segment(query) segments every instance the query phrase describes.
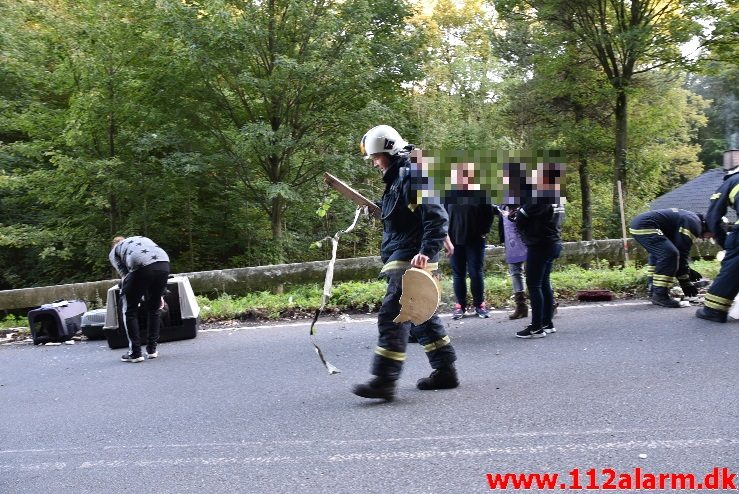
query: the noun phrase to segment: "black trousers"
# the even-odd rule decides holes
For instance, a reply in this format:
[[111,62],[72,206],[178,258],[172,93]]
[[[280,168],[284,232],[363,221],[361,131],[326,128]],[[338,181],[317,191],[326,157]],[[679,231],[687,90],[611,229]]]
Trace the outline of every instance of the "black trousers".
[[553,290],[551,285],[550,276],[554,260],[560,256],[562,246],[560,242],[550,244],[538,244],[527,247],[526,280],[531,306],[531,323],[533,327],[539,328],[552,322],[554,303]]
[[735,230],[728,235],[724,244],[725,256],[721,264],[719,273],[709,288],[705,298],[704,306],[723,312],[728,312],[739,290],[739,231]]
[[653,276],[653,285],[656,287],[663,287],[669,289],[673,286],[676,281],[676,275],[678,270],[680,254],[676,246],[667,238],[661,234],[645,234],[647,235],[635,234],[632,232],[632,237],[648,251],[648,272]]
[[138,319],[138,307],[141,302],[147,313],[148,344],[151,345],[157,342],[159,337],[160,323],[159,312],[161,299],[166,289],[169,272],[169,262],[158,262],[130,272],[124,279],[121,289],[121,301],[124,318],[123,322],[129,342],[129,352],[136,357],[141,355],[140,329]]
[[426,322],[417,326],[409,322],[399,324],[392,321],[400,312],[400,299],[402,292],[402,282],[403,270],[395,270],[387,273],[388,285],[387,291],[378,314],[378,327],[379,333],[378,342],[372,364],[372,374],[378,376],[397,381],[400,375],[405,358],[409,332],[413,334],[419,343],[423,346],[432,369],[436,369],[450,365],[456,360],[456,354],[439,316],[435,314]]

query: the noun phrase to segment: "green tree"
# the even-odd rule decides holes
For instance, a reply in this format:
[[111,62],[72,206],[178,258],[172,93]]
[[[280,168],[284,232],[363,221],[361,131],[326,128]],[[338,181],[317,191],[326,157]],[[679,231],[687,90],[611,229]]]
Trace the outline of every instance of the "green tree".
[[507,7],[512,3],[530,9],[535,19],[570,33],[586,47],[598,62],[601,69],[614,90],[614,122],[613,211],[615,216],[618,212],[617,185],[620,181],[626,191],[628,187],[628,104],[632,83],[635,77],[659,67],[686,63],[679,46],[694,37],[702,34],[702,27],[697,19],[706,14],[706,2],[683,0],[536,0],[529,2],[500,2]]
[[[289,207],[310,197],[320,174],[346,166],[346,156],[368,124],[367,105],[374,99],[396,93],[400,83],[411,78],[417,68],[412,55],[418,51],[418,34],[404,28],[404,21],[411,11],[408,5],[398,0],[348,1],[269,0],[265,2],[246,1],[162,2],[173,33],[198,75],[198,93],[202,100],[196,119],[214,138],[218,145],[222,172],[240,184],[244,200],[260,207],[269,218],[275,263],[284,261],[286,213]],[[383,115],[371,115],[375,122]]]

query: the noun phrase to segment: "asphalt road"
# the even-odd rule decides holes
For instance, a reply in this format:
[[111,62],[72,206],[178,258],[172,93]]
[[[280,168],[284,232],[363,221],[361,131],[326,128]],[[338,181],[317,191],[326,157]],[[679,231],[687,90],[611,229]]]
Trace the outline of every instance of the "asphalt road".
[[524,325],[496,311],[489,320],[468,318],[458,322],[445,318],[459,357],[460,389],[424,392],[414,389],[415,380],[430,372],[420,345],[411,346],[396,402],[388,404],[364,400],[349,393],[352,384],[366,380],[377,333],[372,316],[322,324],[317,335],[328,359],[343,372],[329,377],[311,348],[307,322],[200,333],[197,339],[160,345],[160,358],[135,365],[117,361],[123,350],[110,351],[104,341],[50,347],[0,346],[0,493],[97,493],[122,492],[193,493],[462,493],[491,492],[486,473],[558,473],[557,490],[572,483],[569,472],[580,468],[580,485],[588,486],[587,469],[594,468],[598,486],[608,481],[608,468],[621,473],[694,473],[701,479],[715,467],[739,471],[739,321],[719,326],[693,317],[694,309],[663,309],[638,301],[629,303],[561,307],[556,323],[559,332],[539,340],[519,340],[512,334]]

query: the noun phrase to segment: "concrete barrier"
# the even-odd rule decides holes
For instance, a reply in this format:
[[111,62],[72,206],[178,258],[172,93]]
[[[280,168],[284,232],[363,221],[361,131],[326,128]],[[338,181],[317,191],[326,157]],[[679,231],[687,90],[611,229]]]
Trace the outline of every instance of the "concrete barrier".
[[[224,293],[239,295],[255,291],[269,290],[283,284],[322,283],[329,261],[315,261],[302,263],[250,267],[178,274],[188,277],[195,294],[212,296]],[[80,299],[98,306],[104,305],[107,290],[119,280],[105,280],[101,281],[0,291],[0,310],[33,308],[56,300]],[[621,263],[623,259],[623,244],[620,239],[583,242],[565,242],[559,264],[598,264],[606,262],[612,265]],[[382,264],[379,257],[338,259],[335,266],[334,281],[343,281],[376,279]],[[704,242],[694,244],[693,256],[711,258],[719,251],[718,246]],[[629,258],[644,263],[647,253],[632,240],[628,239]],[[504,249],[500,246],[487,250],[486,263],[504,263]],[[442,269],[448,269],[447,263],[442,263]]]

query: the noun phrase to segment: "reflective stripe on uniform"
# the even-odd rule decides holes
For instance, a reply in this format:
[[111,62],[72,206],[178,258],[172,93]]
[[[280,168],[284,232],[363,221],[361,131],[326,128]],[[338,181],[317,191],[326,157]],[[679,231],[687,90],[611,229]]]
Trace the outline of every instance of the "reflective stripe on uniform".
[[649,276],[651,276],[654,274],[656,265],[647,265],[646,267],[646,271]]
[[406,358],[406,354],[403,352],[394,352],[378,346],[375,350],[376,354],[389,359],[399,361],[404,361]]
[[654,286],[671,288],[675,281],[674,277],[665,275],[653,274],[653,282]]
[[735,199],[738,192],[739,194],[739,184],[738,184],[729,192],[728,199],[728,203],[733,206],[735,202]]
[[706,293],[704,305],[707,307],[721,311],[728,312],[734,300],[727,299],[710,293]]
[[[408,261],[403,261],[398,260],[389,262],[382,267],[381,272],[382,273],[393,270],[406,270],[411,267],[411,263]],[[431,272],[438,270],[438,263],[428,263],[425,270]]]
[[450,344],[450,337],[447,335],[440,339],[428,344],[424,345],[424,352],[430,352],[439,349]]
[[629,231],[632,235],[650,235],[652,234],[661,235],[663,234],[661,230],[659,229],[640,229],[630,228]]
[[681,227],[679,230],[680,233],[687,236],[692,240],[690,241],[695,241],[696,237],[690,230],[684,227]]

